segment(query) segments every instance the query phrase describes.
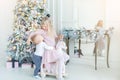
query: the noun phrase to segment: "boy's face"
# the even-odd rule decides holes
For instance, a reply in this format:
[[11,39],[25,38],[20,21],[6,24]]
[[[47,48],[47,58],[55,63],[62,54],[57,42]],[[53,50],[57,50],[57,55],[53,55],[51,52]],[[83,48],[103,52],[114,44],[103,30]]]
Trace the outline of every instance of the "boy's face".
[[37,35],[34,40],[35,44],[38,44],[43,41],[43,37],[41,35]]

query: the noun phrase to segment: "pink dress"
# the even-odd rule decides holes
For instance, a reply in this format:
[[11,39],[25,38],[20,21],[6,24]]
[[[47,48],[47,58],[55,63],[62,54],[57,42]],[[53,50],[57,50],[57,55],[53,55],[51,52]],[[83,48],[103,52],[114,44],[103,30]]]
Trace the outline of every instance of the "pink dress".
[[98,28],[98,32],[96,42],[96,46],[99,53],[98,54],[98,55],[102,55],[104,51],[105,47],[105,34],[104,36],[105,32],[104,28]]

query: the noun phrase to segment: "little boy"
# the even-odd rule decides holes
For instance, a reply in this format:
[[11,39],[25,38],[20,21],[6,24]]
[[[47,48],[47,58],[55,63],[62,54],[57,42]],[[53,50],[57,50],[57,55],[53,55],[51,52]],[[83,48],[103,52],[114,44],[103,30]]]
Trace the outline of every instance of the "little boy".
[[40,76],[38,74],[40,70],[41,73],[41,69],[42,57],[44,53],[45,48],[46,49],[51,50],[54,48],[47,45],[47,44],[43,42],[43,37],[41,35],[37,34],[36,34],[31,37],[31,41],[35,44],[36,44],[36,49],[34,53],[32,58],[36,68],[35,68],[34,72],[34,76],[36,79],[40,79]]

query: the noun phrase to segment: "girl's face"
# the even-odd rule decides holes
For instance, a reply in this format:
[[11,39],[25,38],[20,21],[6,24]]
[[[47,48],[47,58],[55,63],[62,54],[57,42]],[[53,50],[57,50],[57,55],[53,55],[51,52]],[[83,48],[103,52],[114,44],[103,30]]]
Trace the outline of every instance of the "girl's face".
[[46,31],[48,31],[48,25],[45,23],[44,22],[41,26],[42,29]]
[[64,36],[63,35],[59,35],[58,38],[60,40],[62,40]]
[[98,25],[96,26],[103,27],[103,21],[101,20],[99,20],[97,24]]

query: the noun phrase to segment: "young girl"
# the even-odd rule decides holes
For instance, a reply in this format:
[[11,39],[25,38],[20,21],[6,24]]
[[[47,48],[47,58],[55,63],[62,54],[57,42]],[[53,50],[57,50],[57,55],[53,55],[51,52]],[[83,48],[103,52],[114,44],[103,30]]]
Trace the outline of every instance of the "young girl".
[[60,61],[58,58],[57,65],[57,73],[58,77],[57,75],[58,80],[62,80],[63,79],[62,75],[63,76],[62,74],[65,74],[65,62],[69,60],[69,56],[68,56],[66,52],[65,54],[65,51],[67,48],[64,41],[63,40],[63,35],[59,35],[58,37],[58,41],[56,45],[56,50],[58,55],[60,59]]
[[97,52],[98,56],[103,56],[103,54],[105,50],[105,37],[104,33],[105,35],[105,30],[103,26],[103,21],[101,20],[99,20],[95,28],[97,32],[97,37],[95,45],[95,46],[94,50],[95,48],[94,52],[95,54],[95,50]]
[[42,55],[43,56],[45,49],[50,50],[52,50],[54,48],[47,45],[45,45],[47,44],[43,42],[43,37],[40,35],[36,34],[31,37],[31,41],[35,44],[36,44],[36,49],[34,53],[32,58],[34,63],[36,67],[34,71],[34,76],[36,79],[40,79],[40,76],[38,74],[39,71],[41,71]]
[[56,45],[57,53],[58,51],[61,55],[62,53],[62,55],[64,58],[64,62],[68,61],[69,59],[69,57],[66,52],[65,52],[67,48],[66,44],[63,40],[63,38],[64,36],[60,34],[59,36],[58,34],[58,41]]

